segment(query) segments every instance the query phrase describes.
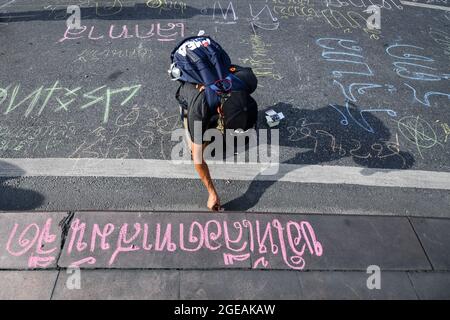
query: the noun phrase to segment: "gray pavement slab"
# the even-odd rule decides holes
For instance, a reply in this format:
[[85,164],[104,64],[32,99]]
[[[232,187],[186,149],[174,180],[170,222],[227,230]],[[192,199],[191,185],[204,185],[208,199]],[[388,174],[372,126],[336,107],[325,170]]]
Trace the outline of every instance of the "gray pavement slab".
[[242,299],[255,300],[276,300],[280,299],[291,300],[301,299],[300,286],[295,272],[285,271],[253,271],[231,270],[210,270],[206,271],[181,271],[180,294],[180,299],[207,300],[238,300]]
[[309,215],[278,215],[230,213],[150,213],[128,212],[82,212],[74,215],[58,265],[62,267],[77,266],[84,268],[161,268],[206,269],[237,268],[246,269],[327,270],[366,270],[369,265],[376,265],[385,270],[432,270],[428,260],[407,218],[387,217]]
[[425,219],[413,218],[411,221],[420,240],[432,265],[434,270],[443,270],[450,271],[450,219]]
[[9,213],[0,213],[0,269],[34,269],[55,268],[61,249],[61,235],[62,231],[59,224],[63,219],[67,217],[67,213],[58,212],[38,213],[37,212],[23,213],[7,212]]
[[[67,267],[77,263],[83,268],[197,268],[201,269],[222,268],[226,265],[229,268],[250,268],[249,254],[246,258],[236,252],[237,258],[233,254],[247,243],[248,231],[242,226],[243,214],[179,213],[147,213],[125,212],[118,213],[110,212],[84,212],[75,214],[58,265],[62,267]],[[92,237],[97,226],[105,236],[105,244],[101,244],[100,237]],[[77,229],[85,224],[85,232],[83,236]]]
[[337,271],[331,272],[303,272],[297,273],[301,286],[302,294],[302,298],[314,300],[325,300],[329,299],[336,300],[354,300],[385,299],[389,300],[394,299],[417,299],[417,297],[406,272],[385,272],[381,271],[380,289],[369,289],[367,285],[367,280],[370,275],[365,272],[341,272]]
[[51,271],[45,270],[47,271],[0,271],[0,300],[49,300],[51,297],[52,291],[55,285],[58,273],[56,270]]
[[179,292],[179,273],[176,271],[165,271],[161,270],[157,271],[131,270],[80,270],[80,289],[76,289],[72,285],[67,286],[68,281],[73,284],[69,278],[73,275],[61,269],[52,299],[57,300],[94,300],[98,299],[105,300],[115,299],[128,300],[173,300],[178,298]]
[[450,273],[446,272],[433,272],[429,273],[415,272],[410,272],[409,275],[416,291],[420,299],[429,300],[441,299],[450,300]]
[[[337,216],[310,215],[306,216],[288,215],[272,216],[274,215],[258,215],[258,220],[265,224],[276,219],[286,228],[286,247],[286,255],[278,254],[269,261],[269,268],[278,269],[287,269],[293,267],[300,268],[304,263],[304,270],[366,270],[369,265],[376,265],[385,270],[430,270],[431,267],[423,250],[407,218],[393,217]],[[288,225],[293,221],[299,224],[303,221],[308,222],[311,228],[304,227],[300,228],[294,224]],[[256,263],[261,257],[256,250],[252,255],[252,262]],[[281,240],[275,238],[275,245],[280,247]],[[314,247],[314,238],[319,243]],[[292,242],[288,242],[290,233]],[[317,255],[319,251],[323,251],[321,255]]]

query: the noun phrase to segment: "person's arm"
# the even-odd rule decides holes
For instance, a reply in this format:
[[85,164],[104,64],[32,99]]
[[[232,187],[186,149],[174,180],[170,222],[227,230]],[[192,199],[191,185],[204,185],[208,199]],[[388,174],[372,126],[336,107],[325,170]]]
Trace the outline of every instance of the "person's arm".
[[213,182],[211,178],[210,173],[208,166],[204,160],[203,155],[204,146],[199,144],[191,143],[192,155],[193,160],[195,168],[207,190],[209,195],[207,206],[210,210],[215,211],[220,211],[220,200],[219,198]]

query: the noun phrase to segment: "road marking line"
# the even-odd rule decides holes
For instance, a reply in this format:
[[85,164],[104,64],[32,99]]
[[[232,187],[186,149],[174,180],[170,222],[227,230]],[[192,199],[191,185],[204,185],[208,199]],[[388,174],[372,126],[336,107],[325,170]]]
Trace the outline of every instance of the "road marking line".
[[402,1],[404,0],[400,1],[403,5],[419,7],[441,10],[446,11],[450,11],[450,7],[440,6],[436,5],[432,5],[420,3],[408,1]]
[[[233,164],[227,163],[225,164],[209,164],[213,178],[219,180],[234,180],[249,181],[253,180],[327,184],[345,184],[384,187],[400,187],[430,189],[450,190],[450,172],[444,172],[409,170],[374,169],[359,167],[335,166],[279,164],[279,172],[275,175],[261,175],[260,173],[268,168],[268,164]],[[192,163],[176,164],[170,161],[151,159],[102,159],[32,158],[13,158],[9,159],[0,159],[0,177],[7,177],[109,177],[138,177],[176,179],[199,179],[193,167]]]

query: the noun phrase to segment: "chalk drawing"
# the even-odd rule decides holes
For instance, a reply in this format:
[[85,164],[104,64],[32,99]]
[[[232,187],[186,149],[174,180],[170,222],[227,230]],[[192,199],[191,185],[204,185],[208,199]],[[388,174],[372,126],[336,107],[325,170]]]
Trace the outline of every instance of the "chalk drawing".
[[253,6],[249,2],[250,13],[251,17],[250,22],[254,33],[256,34],[256,29],[258,28],[264,30],[271,31],[278,30],[280,23],[278,22],[278,18],[274,17],[268,5],[265,5],[258,13],[254,14],[254,10]]
[[145,159],[158,157],[162,159],[169,159],[172,146],[170,138],[173,131],[181,126],[178,113],[168,113],[165,111],[160,111],[156,108],[148,105],[140,106],[135,105],[132,108],[119,113],[111,125],[105,126],[101,126],[89,132],[83,136],[83,142],[77,146],[68,158],[89,158],[94,159],[91,165],[96,165],[105,159],[114,158],[118,159],[135,158]]
[[185,12],[187,8],[187,3],[183,1],[158,0],[148,0],[146,3],[147,7],[151,8],[152,9],[159,9],[159,14],[160,14],[164,11],[173,11],[181,13],[183,15]]
[[153,50],[150,48],[144,48],[143,46],[134,47],[123,49],[106,49],[102,50],[96,49],[84,49],[81,53],[77,54],[77,56],[74,62],[79,63],[93,63],[110,59],[117,59],[128,60],[143,62],[151,62],[154,57]]
[[7,7],[8,6],[15,2],[17,0],[11,0],[7,2],[1,5],[0,4],[0,9],[3,8]]
[[96,1],[96,15],[100,17],[112,16],[119,13],[123,10],[123,5],[122,0],[110,0],[112,3],[105,5],[104,1],[103,0],[100,4],[99,2],[101,1]]
[[[288,135],[288,140],[295,143],[300,147],[305,148],[311,148],[311,152],[321,157],[325,154],[328,156],[331,154],[336,154],[340,157],[344,157],[349,156],[358,159],[385,159],[393,157],[402,161],[400,168],[407,168],[407,162],[404,156],[400,150],[400,143],[397,133],[394,141],[387,140],[382,137],[371,138],[371,135],[367,140],[363,136],[360,140],[331,132],[327,128],[323,123],[310,121],[303,117],[296,120],[294,124],[287,127]],[[338,108],[335,109],[343,116],[343,125],[347,125],[348,122],[346,114]]]
[[[345,74],[349,74],[369,76],[373,76],[373,72],[367,63],[363,62],[364,57],[361,53],[363,49],[359,46],[350,44],[356,44],[357,42],[352,40],[336,38],[320,38],[316,40],[317,44],[324,49],[329,49],[322,51],[322,58],[329,62],[333,62],[355,64],[363,65],[364,71],[355,72],[353,66],[351,66],[352,71],[333,70],[332,73],[335,77],[341,77]],[[344,51],[340,51],[334,46],[329,46],[328,43],[331,42],[337,42],[338,45],[344,49],[351,51],[351,52]],[[344,44],[349,42],[349,45]]]
[[436,132],[432,126],[425,120],[417,116],[406,116],[398,120],[390,119],[397,123],[399,131],[407,141],[411,142],[416,148],[420,156],[424,159],[423,152],[436,146],[444,147],[442,143],[438,139]]
[[[360,46],[355,45],[357,42],[353,40],[334,38],[320,38],[315,41],[321,48],[326,49],[322,51],[322,58],[329,62],[336,62],[343,66],[347,66],[349,70],[335,70],[331,73],[336,77],[340,78],[347,74],[370,76],[372,76],[373,72],[367,63],[363,62],[364,58],[361,53],[362,49]],[[334,46],[330,46],[329,43],[334,43],[338,45],[342,48],[351,51],[340,51]],[[356,70],[357,66],[361,66],[360,70]]]
[[[252,56],[244,58],[238,58],[242,63],[252,67],[253,71],[257,77],[262,78],[270,78],[276,80],[281,80],[283,77],[279,73],[275,71],[276,63],[274,59],[270,56],[269,51],[271,45],[264,42],[261,36],[254,34],[250,36],[250,43],[252,51]],[[246,44],[250,44],[246,41],[242,42]]]
[[[325,61],[334,63],[332,65],[340,68],[334,70],[330,73],[336,78],[347,78],[353,76],[372,78],[375,74],[366,62],[362,51],[362,47],[354,40],[338,38],[320,38],[315,41],[323,50],[322,57]],[[333,84],[337,85],[346,99],[344,110],[335,104],[329,105],[340,114],[342,118],[340,124],[345,126],[349,126],[349,120],[351,120],[361,128],[370,133],[375,133],[374,129],[367,121],[364,114],[369,113],[384,113],[392,117],[396,117],[397,113],[393,110],[389,108],[368,108],[360,109],[355,104],[360,100],[355,96],[356,92],[360,96],[364,96],[368,90],[380,89],[381,88],[386,89],[391,93],[396,91],[395,86],[388,84],[379,84],[371,82],[354,82],[346,86],[340,81],[333,79]],[[362,71],[354,68],[358,65],[362,65]],[[353,114],[350,110],[359,110],[357,114]],[[344,71],[342,66],[346,66],[349,70]]]
[[356,116],[351,112],[356,106],[353,105],[353,108],[351,108],[351,102],[346,102],[345,108],[344,112],[340,110],[339,106],[335,105],[329,105],[338,112],[339,112],[342,117],[341,124],[346,126],[349,125],[349,117],[360,127],[366,131],[371,133],[375,133],[375,131],[372,127],[367,121],[364,116],[364,113],[381,113],[379,112],[385,113],[392,117],[396,117],[397,113],[393,110],[389,109],[372,109],[358,110],[358,114]]
[[450,128],[448,124],[446,123],[441,123],[441,127],[444,132],[444,143],[447,143],[448,139],[448,138],[450,135]]
[[[168,255],[183,254],[193,254],[201,252],[213,255],[219,250],[225,266],[231,266],[239,262],[249,261],[251,256],[255,257],[253,268],[268,267],[270,259],[280,257],[287,267],[296,270],[303,270],[306,265],[306,256],[320,257],[325,253],[312,225],[306,221],[290,221],[283,223],[276,219],[264,222],[258,219],[252,220],[247,219],[230,221],[218,219],[210,219],[205,222],[196,221],[175,223],[163,222],[147,223],[143,222],[123,223],[90,224],[76,217],[70,224],[66,240],[66,245],[61,255],[72,266],[97,266],[98,255],[107,256],[107,266],[114,267],[122,259],[131,254],[140,255],[144,258],[147,253]],[[10,232],[5,250],[13,257],[28,257],[28,267],[48,267],[57,257],[57,250],[56,235],[51,233],[54,222],[50,217],[43,225],[33,223],[21,224],[15,223]],[[244,236],[247,230],[252,237]]]
[[73,121],[60,122],[52,121],[46,121],[45,125],[23,125],[18,124],[13,126],[4,125],[0,125],[0,154],[7,152],[11,152],[25,156],[33,156],[37,151],[51,154],[56,151],[62,146],[76,139],[79,132],[79,129]]
[[430,28],[429,34],[433,40],[441,46],[444,50],[444,54],[450,57],[450,34],[438,29]]
[[[36,223],[32,223],[24,226],[20,233],[18,232],[19,224],[15,223],[6,244],[6,250],[12,257],[20,257],[28,253],[28,268],[45,268],[47,267],[56,260],[57,243],[56,243],[56,235],[51,233],[52,219],[48,219],[45,224],[40,226]],[[48,246],[46,245],[54,245],[51,249],[43,250]],[[13,238],[16,241],[13,243]]]
[[433,91],[426,92],[423,97],[424,98],[419,98],[417,95],[417,90],[413,87],[410,85],[406,83],[403,84],[414,92],[413,93],[414,101],[416,101],[427,107],[429,107],[431,106],[430,97],[433,96],[443,96],[448,98],[450,102],[450,93],[445,93]]
[[[96,33],[96,27],[93,25],[89,27],[85,25],[81,26],[81,29],[73,29],[67,28],[62,38],[57,41],[59,43],[69,40],[89,39],[90,40],[96,41],[104,39],[110,39],[114,40],[121,39],[146,39],[150,40],[154,38],[158,41],[163,42],[171,42],[184,37],[185,31],[185,27],[183,22],[178,22],[174,23],[168,23],[164,24],[158,23],[153,23],[143,26],[135,23],[132,33],[127,25],[117,26],[113,24],[109,26],[107,31]],[[89,32],[85,33],[89,28]]]
[[[225,11],[224,10],[222,6],[220,1],[216,1],[214,4],[213,13],[212,19],[213,19],[215,23],[222,24],[236,24],[238,19],[238,17],[235,10],[232,2],[230,1]],[[216,15],[216,11],[220,11],[220,15],[218,16]],[[228,19],[230,15],[231,19]]]
[[369,89],[384,88],[386,87],[390,92],[396,91],[395,87],[391,85],[385,85],[370,83],[353,83],[346,87],[340,82],[334,78],[333,83],[337,85],[341,88],[343,94],[346,98],[347,99],[352,102],[357,102],[357,98],[355,96],[353,91],[356,86],[356,90],[359,95],[364,95]]
[[[107,123],[109,119],[109,114],[112,107],[112,100],[116,97],[125,97],[117,106],[125,106],[136,96],[142,85],[134,85],[117,88],[111,88],[105,85],[96,88],[87,92],[83,91],[83,87],[68,88],[60,85],[58,80],[50,88],[43,85],[33,91],[20,101],[17,98],[21,91],[21,84],[9,85],[0,89],[0,111],[4,103],[7,107],[3,112],[4,116],[16,111],[18,111],[20,106],[25,105],[28,101],[28,107],[25,109],[24,116],[26,118],[33,114],[40,116],[48,106],[52,106],[54,112],[68,112],[72,110],[84,110],[96,106],[102,105],[104,110],[103,115],[103,123]],[[38,107],[40,101],[43,103]],[[41,98],[44,98],[43,102]]]
[[339,8],[351,6],[358,8],[365,8],[371,5],[375,5],[381,8],[388,10],[398,9],[399,10],[404,10],[400,0],[349,0],[345,1],[337,0],[323,0],[327,6],[335,7]]
[[[282,19],[296,19],[300,18],[304,19],[308,22],[318,20],[330,26],[331,28],[341,30],[345,33],[352,33],[353,30],[362,30],[369,35],[370,39],[376,40],[380,39],[381,30],[373,29],[367,27],[367,17],[363,16],[360,11],[349,10],[349,3],[343,1],[341,6],[331,6],[327,4],[327,9],[316,8],[317,4],[309,1],[291,1],[287,2],[273,0],[273,12]],[[332,7],[338,7],[343,9],[336,10]]]
[[[395,67],[394,71],[401,77],[413,80],[430,81],[450,80],[450,74],[442,74],[440,75],[422,72],[410,71],[410,67],[422,68],[428,70],[438,70],[430,66],[425,65],[417,63],[402,61],[397,61],[393,63]],[[424,48],[412,45],[402,44],[395,44],[390,46],[386,49],[386,53],[393,58],[410,61],[422,61],[425,63],[430,63],[434,62],[434,59],[420,55],[412,53],[404,52],[404,48],[415,50],[424,50]],[[398,49],[396,48],[400,48],[401,55],[393,53],[393,49]]]

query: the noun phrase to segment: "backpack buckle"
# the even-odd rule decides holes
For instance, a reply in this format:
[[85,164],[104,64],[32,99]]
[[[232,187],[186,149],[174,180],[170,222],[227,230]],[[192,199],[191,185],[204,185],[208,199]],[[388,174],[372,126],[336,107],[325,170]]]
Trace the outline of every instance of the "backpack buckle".
[[181,77],[181,70],[174,64],[176,63],[172,63],[168,71],[168,73],[170,76],[172,81],[175,81],[180,79]]

